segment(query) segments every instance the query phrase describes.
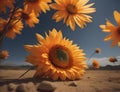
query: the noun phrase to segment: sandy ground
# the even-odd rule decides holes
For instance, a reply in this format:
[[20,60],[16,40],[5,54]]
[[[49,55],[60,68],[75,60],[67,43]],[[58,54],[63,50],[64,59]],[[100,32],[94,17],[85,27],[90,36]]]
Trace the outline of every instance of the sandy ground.
[[[30,71],[20,79],[17,78],[21,75],[21,74],[25,72],[25,70],[0,70],[0,92],[44,92],[42,91],[37,91],[38,87],[38,86],[41,82],[46,80],[46,81],[50,82],[55,85],[56,89],[55,88],[54,92],[120,92],[120,70],[87,70],[86,74],[83,77],[83,79],[74,81],[53,81],[46,79],[33,79],[32,77],[35,71],[33,70]],[[31,84],[33,85],[29,87],[32,88],[33,86],[34,91],[14,91],[16,90],[10,91],[8,89],[8,85],[11,85],[9,84],[13,84],[17,86],[22,84],[26,84],[27,85]]]

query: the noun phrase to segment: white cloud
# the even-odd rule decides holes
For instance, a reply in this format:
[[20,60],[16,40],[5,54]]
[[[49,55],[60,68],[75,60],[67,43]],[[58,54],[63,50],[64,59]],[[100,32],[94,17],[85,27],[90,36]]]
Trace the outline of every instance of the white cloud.
[[101,66],[112,65],[120,65],[120,56],[115,57],[117,58],[118,62],[114,63],[116,64],[109,62],[109,57],[105,57],[99,58],[94,57],[92,58],[88,61],[87,62],[88,65],[91,65],[93,60],[94,59],[98,60],[98,61]]

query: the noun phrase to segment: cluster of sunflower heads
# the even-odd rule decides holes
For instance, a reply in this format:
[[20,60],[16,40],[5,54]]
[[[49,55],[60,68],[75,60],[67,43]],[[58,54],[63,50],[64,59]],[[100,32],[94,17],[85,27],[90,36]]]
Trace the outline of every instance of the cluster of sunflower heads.
[[[40,22],[39,18],[38,18],[41,13],[45,13],[50,10],[50,8],[56,11],[53,16],[52,19],[55,19],[57,23],[58,22],[63,20],[65,24],[71,28],[73,30],[75,30],[75,24],[77,24],[80,28],[84,28],[87,22],[92,22],[91,18],[93,18],[87,14],[95,13],[94,12],[96,11],[95,8],[91,8],[94,4],[95,3],[87,4],[89,1],[90,0],[81,1],[83,0],[54,0],[54,4],[52,1],[53,0],[26,0],[22,1],[12,0],[0,0],[0,13],[2,13],[9,14],[7,19],[0,17],[0,33],[5,33],[3,32],[4,30],[6,34],[5,36],[10,38],[13,39],[15,38],[16,34],[21,34],[21,32],[24,26],[24,23],[30,27],[34,27],[36,23],[37,24]],[[23,2],[23,5],[19,5],[18,3],[22,4],[19,2]],[[6,9],[6,8],[10,8],[7,10]],[[8,12],[8,10],[9,10],[11,11]],[[19,6],[21,7],[18,7]],[[6,27],[8,28],[5,28]]]
[[[45,13],[51,9],[55,10],[55,12],[52,18],[58,22],[63,20],[63,23],[70,27],[73,30],[75,30],[75,25],[77,24],[80,28],[84,28],[87,22],[92,22],[91,18],[92,18],[89,14],[96,12],[95,8],[91,8],[94,4],[95,3],[87,4],[90,0],[81,1],[83,0],[54,0],[54,4],[51,0],[24,0],[23,2],[23,6],[18,8],[15,4],[19,2],[18,1],[12,0],[0,0],[0,12],[6,13],[6,7],[10,9],[10,11],[8,19],[3,19],[5,18],[0,17],[0,32],[1,34],[5,33],[5,36],[10,37],[8,38],[14,39],[16,35],[17,34],[21,34],[21,32],[24,26],[24,23],[30,27],[33,27],[40,22],[38,18],[41,13]],[[39,34],[36,34],[37,39],[39,43],[38,45],[26,45],[25,48],[31,54],[27,57],[26,61],[33,64],[38,66],[35,76],[45,77],[49,77],[55,80],[59,79],[64,80],[69,79],[71,80],[80,79],[83,75],[87,66],[85,62],[86,58],[83,50],[78,47],[78,46],[68,39],[64,38],[63,39],[62,32],[60,31],[56,32],[56,29],[54,29],[48,33],[50,34],[48,36],[46,33],[46,38],[45,38]],[[17,4],[19,6],[21,5]]]

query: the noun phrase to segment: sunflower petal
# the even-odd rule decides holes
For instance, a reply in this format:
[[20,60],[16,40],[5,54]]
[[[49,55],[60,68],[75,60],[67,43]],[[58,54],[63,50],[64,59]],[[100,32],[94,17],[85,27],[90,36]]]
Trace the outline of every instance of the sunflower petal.
[[114,16],[115,20],[119,25],[120,23],[120,13],[116,11],[114,11]]
[[39,43],[42,44],[43,44],[45,40],[43,36],[37,33],[36,32],[36,37]]
[[115,38],[112,42],[111,47],[114,47],[118,42],[117,38],[116,40]]
[[104,40],[105,41],[111,40],[112,38],[112,36],[111,35],[107,35]]

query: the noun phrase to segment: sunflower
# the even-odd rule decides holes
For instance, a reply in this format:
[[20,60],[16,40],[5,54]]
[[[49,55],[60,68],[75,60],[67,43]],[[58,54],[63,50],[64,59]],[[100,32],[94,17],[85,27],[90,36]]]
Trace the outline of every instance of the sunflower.
[[99,68],[100,66],[97,60],[95,58],[92,63],[92,66],[95,68]]
[[6,36],[12,39],[14,39],[16,35],[17,34],[21,34],[21,30],[23,29],[23,25],[21,21],[15,20],[10,24],[10,26],[8,28],[8,33],[7,31]]
[[117,43],[120,48],[120,13],[116,11],[114,11],[114,15],[115,21],[116,21],[118,25],[116,26],[112,24],[109,20],[106,21],[106,25],[100,25],[100,28],[102,28],[103,32],[106,32],[111,33],[105,37],[104,41],[107,41],[112,40],[112,42],[111,46],[114,47]]
[[38,17],[39,13],[44,12],[45,14],[47,10],[50,10],[48,3],[52,2],[50,1],[52,0],[25,0],[24,10],[25,8],[26,12],[27,10],[29,14],[30,13],[33,11],[35,14],[36,15],[37,15]]
[[70,80],[80,79],[83,75],[85,72],[85,68],[86,70],[87,66],[85,62],[86,59],[85,54],[84,54],[82,49],[81,49],[71,41],[69,39],[63,38],[61,31],[58,31],[57,33],[56,29],[51,30],[53,31],[49,31],[49,34],[46,34],[46,38],[45,38],[41,35],[40,34],[36,34],[37,39],[39,43],[40,44],[34,45],[25,45],[25,49],[31,54],[26,57],[26,61],[33,64],[33,65],[38,66],[37,69],[37,70],[34,76],[37,77],[52,78],[54,80],[60,79],[63,80],[69,79]]
[[[16,35],[17,34],[21,34],[20,30],[21,31],[23,27],[23,26],[22,22],[17,20],[12,20],[8,26],[6,34],[6,36],[12,39],[14,39]],[[4,28],[4,26],[5,28],[8,22],[9,21],[1,18],[0,19],[0,28],[1,26],[0,31],[1,32],[5,31]]]
[[109,63],[110,62],[114,63],[118,61],[115,57],[111,56],[109,59]]
[[7,59],[9,55],[9,52],[6,50],[2,50],[0,53],[0,59]]
[[96,48],[95,50],[95,54],[96,53],[100,54],[101,53],[101,49],[100,48]]
[[4,12],[5,14],[6,10],[6,7],[13,8],[14,7],[13,4],[15,1],[16,0],[0,0],[0,12]]
[[19,19],[23,19],[27,25],[31,26],[29,27],[34,27],[35,24],[39,23],[39,20],[34,13],[34,12],[29,13],[25,10],[19,9],[15,12],[14,17],[15,17]]
[[86,24],[86,22],[92,22],[91,18],[93,18],[87,14],[90,14],[96,11],[95,8],[91,8],[92,4],[93,6],[94,4],[95,3],[87,4],[89,0],[55,0],[56,3],[50,4],[50,7],[55,10],[57,10],[57,11],[55,14],[54,12],[53,19],[57,20],[55,21],[58,22],[62,20],[62,18],[68,27],[69,25],[72,30],[75,30],[75,24],[77,24],[80,28],[84,28],[84,27]]

